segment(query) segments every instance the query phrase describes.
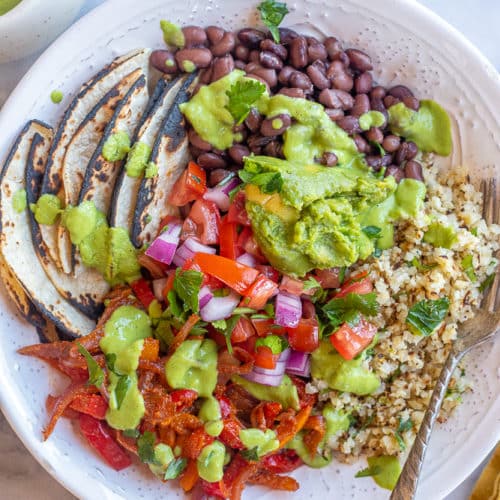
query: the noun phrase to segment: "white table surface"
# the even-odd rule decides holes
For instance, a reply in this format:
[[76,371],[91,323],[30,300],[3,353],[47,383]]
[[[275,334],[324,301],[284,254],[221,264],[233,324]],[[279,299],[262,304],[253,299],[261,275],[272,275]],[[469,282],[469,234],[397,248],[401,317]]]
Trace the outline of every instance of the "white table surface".
[[[74,498],[46,473],[30,455],[16,436],[0,412],[0,498],[7,500],[30,498],[36,500],[69,500]],[[500,0],[419,0],[425,5],[433,10],[458,29],[482,51],[499,71],[500,69]],[[36,59],[36,55],[17,62],[0,64],[0,107],[20,79]],[[488,457],[485,457],[484,463],[452,493],[445,500],[466,500],[470,493]],[[105,0],[87,0],[79,15],[81,16]]]

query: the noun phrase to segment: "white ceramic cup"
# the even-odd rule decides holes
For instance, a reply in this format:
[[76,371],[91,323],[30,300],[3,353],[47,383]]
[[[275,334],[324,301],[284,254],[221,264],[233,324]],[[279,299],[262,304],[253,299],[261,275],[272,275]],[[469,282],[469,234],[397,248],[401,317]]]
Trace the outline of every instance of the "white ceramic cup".
[[34,53],[44,48],[58,36],[75,18],[85,0],[22,0],[17,6],[0,17],[0,63],[17,60]]

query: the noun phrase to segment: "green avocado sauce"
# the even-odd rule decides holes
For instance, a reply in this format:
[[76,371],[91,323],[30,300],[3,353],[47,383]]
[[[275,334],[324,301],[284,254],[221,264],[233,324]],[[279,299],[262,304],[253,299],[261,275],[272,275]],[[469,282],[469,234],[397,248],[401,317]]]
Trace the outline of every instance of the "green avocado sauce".
[[18,5],[21,1],[22,0],[0,0],[0,16],[4,15]]
[[63,101],[64,96],[61,90],[53,90],[50,95],[51,100],[54,104],[58,104]]
[[367,458],[370,469],[379,469],[379,472],[372,476],[375,482],[381,487],[389,490],[393,490],[399,478],[401,471],[401,467],[398,458],[395,456],[376,456]]
[[292,408],[298,410],[300,406],[300,403],[296,387],[288,376],[284,375],[283,379],[280,385],[276,387],[268,386],[250,381],[238,375],[234,375],[231,380],[241,386],[257,399],[264,401],[272,401],[279,402],[284,409]]
[[36,221],[40,224],[50,225],[54,224],[58,216],[61,212],[61,208],[62,204],[60,199],[57,196],[49,194],[44,194],[37,200],[36,204],[32,204],[30,207],[34,215]]
[[240,430],[239,437],[241,441],[248,450],[255,449],[257,456],[260,457],[279,448],[279,441],[276,436],[276,432],[270,429],[262,430],[254,428],[249,428]]
[[415,111],[405,106],[404,103],[399,103],[388,108],[389,118],[389,127],[392,132],[414,142],[423,152],[434,152],[443,156],[448,156],[451,152],[452,148],[451,125],[449,116],[443,108],[437,103],[431,100],[421,100],[419,111]]
[[166,20],[160,20],[160,27],[163,33],[163,37],[166,44],[174,47],[183,48],[185,44],[185,38],[181,28],[177,25],[173,23]]
[[157,176],[158,174],[158,168],[157,164],[153,162],[149,162],[146,167],[144,173],[144,177],[147,178],[152,178]]
[[168,466],[174,459],[174,454],[170,446],[163,443],[158,443],[154,448],[154,455],[155,463],[149,463],[148,465],[150,469],[155,475],[161,479],[163,479],[165,475],[166,470]]
[[123,160],[127,155],[131,149],[131,142],[129,137],[127,133],[123,131],[118,131],[118,132],[109,136],[105,142],[102,149],[102,155],[105,160],[112,162]]
[[[137,385],[137,376],[136,372],[143,346],[144,339],[152,335],[151,322],[149,316],[143,311],[131,306],[122,306],[115,310],[104,326],[104,336],[100,341],[100,346],[107,358],[112,355],[115,359],[113,369],[109,371],[109,380],[108,391],[110,395],[109,406],[106,415],[106,420],[111,427],[121,430],[132,429],[138,426],[144,414],[144,401]],[[119,406],[118,402],[117,387],[121,378],[128,377],[128,387]]]
[[13,194],[12,201],[12,206],[14,210],[18,213],[22,212],[26,209],[27,205],[27,194],[25,189],[19,189]]
[[209,397],[203,402],[199,411],[198,416],[205,424],[205,431],[210,435],[216,437],[222,432],[223,428],[223,423],[221,419],[221,415],[220,406],[217,400],[213,397]]
[[451,249],[452,247],[458,240],[456,232],[454,228],[450,226],[446,226],[438,222],[432,222],[429,226],[423,237],[423,241],[432,245],[436,247]]
[[359,117],[359,125],[362,130],[366,131],[373,127],[382,127],[385,123],[385,116],[381,112],[377,111],[370,111],[363,114]]
[[328,340],[321,342],[319,347],[311,354],[311,372],[312,376],[325,381],[331,389],[355,394],[361,396],[371,394],[379,388],[381,382],[379,378],[376,374],[362,366],[363,358],[362,356],[349,361],[345,360],[332,346]]
[[148,166],[149,159],[151,154],[151,148],[148,144],[139,141],[133,144],[128,154],[127,159],[125,166],[126,171],[128,176],[137,178],[142,176]]
[[197,460],[197,468],[199,476],[203,479],[209,482],[219,482],[223,477],[224,473],[223,469],[226,455],[226,451],[225,447],[221,442],[217,440],[203,448]]
[[217,344],[211,339],[200,340],[187,340],[182,343],[172,355],[165,365],[165,370],[166,378],[170,386],[174,389],[189,389],[197,391],[199,397],[211,398],[217,382]]

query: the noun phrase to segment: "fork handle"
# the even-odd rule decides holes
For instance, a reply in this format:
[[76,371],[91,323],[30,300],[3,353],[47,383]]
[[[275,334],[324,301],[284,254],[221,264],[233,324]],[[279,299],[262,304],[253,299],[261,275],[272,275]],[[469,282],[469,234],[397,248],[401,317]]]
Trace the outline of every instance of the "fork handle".
[[413,445],[408,456],[398,481],[390,497],[391,500],[411,500],[415,497],[418,481],[426,450],[431,434],[434,423],[439,413],[450,380],[454,370],[461,358],[462,354],[457,353],[452,349],[443,367],[439,377],[436,383],[427,409]]

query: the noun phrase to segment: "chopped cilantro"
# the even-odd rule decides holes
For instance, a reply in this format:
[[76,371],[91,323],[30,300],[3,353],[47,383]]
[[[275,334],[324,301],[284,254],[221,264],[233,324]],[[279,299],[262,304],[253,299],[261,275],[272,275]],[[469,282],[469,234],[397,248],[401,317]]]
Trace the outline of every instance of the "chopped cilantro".
[[288,347],[288,343],[284,337],[272,334],[265,337],[258,338],[255,344],[256,347],[260,346],[264,346],[269,347],[274,355],[281,354]]
[[225,320],[223,319],[221,320],[216,320],[211,322],[212,326],[218,330],[224,330],[227,328],[227,324]]
[[253,462],[258,462],[260,458],[258,452],[258,447],[256,446],[250,449],[246,449],[241,451],[241,455],[248,461]]
[[423,264],[416,258],[418,257],[413,257],[412,261],[407,262],[408,265],[416,268],[421,271],[427,271],[437,267],[437,263],[429,264]]
[[400,416],[399,418],[399,422],[398,427],[395,433],[395,437],[402,451],[405,451],[406,448],[406,444],[403,438],[402,434],[407,431],[411,429],[413,427],[413,423],[411,419],[409,418],[406,420],[402,420]]
[[138,455],[142,462],[148,464],[161,465],[155,456],[155,452],[154,448],[156,439],[154,432],[146,431],[137,439]]
[[118,410],[119,410],[127,393],[130,388],[132,384],[132,378],[128,375],[120,376],[116,385],[114,392],[116,400],[116,405]]
[[359,471],[355,474],[355,478],[369,477],[374,476],[381,473],[382,471],[382,467],[378,466],[373,466],[375,467],[370,467],[363,469]]
[[491,286],[494,280],[495,274],[493,273],[489,275],[488,275],[484,281],[480,284],[479,288],[480,292],[484,292],[485,290]]
[[278,2],[274,0],[266,0],[261,2],[257,8],[259,10],[262,22],[268,27],[276,43],[280,43],[280,36],[278,27],[289,10],[284,2]]
[[238,124],[240,124],[245,120],[249,113],[253,104],[265,93],[266,89],[265,85],[261,82],[257,80],[248,78],[243,80],[239,80],[232,85],[230,89],[225,92],[229,99],[226,107]]
[[187,459],[179,457],[171,461],[168,465],[165,472],[164,476],[164,480],[169,480],[177,478],[185,469],[187,465]]
[[477,281],[477,277],[474,270],[473,263],[473,258],[470,254],[466,256],[461,260],[461,266],[464,272],[472,283],[478,282]]
[[362,230],[365,234],[367,236],[371,239],[375,239],[379,238],[382,229],[376,226],[367,226],[362,228]]
[[470,232],[472,235],[477,237],[478,235],[478,228],[476,227],[470,229]]
[[198,296],[203,279],[203,274],[197,271],[189,270],[184,271],[178,268],[176,271],[176,275],[173,284],[173,289],[176,293],[183,303],[184,310],[189,309],[196,313],[199,311],[199,301]]
[[406,322],[414,334],[428,336],[432,334],[443,321],[447,314],[449,309],[449,299],[446,297],[436,300],[423,300],[413,305],[408,312]]
[[304,290],[308,290],[317,288],[321,288],[321,286],[319,282],[313,277],[311,276],[305,281],[304,282],[303,288]]
[[371,292],[366,294],[362,294],[348,293],[345,297],[339,298],[334,298],[322,307],[322,311],[330,323],[334,328],[338,327],[343,323],[347,321],[355,321],[355,313],[360,313],[366,316],[373,316],[377,314],[378,310],[378,305],[375,292]]
[[104,372],[88,351],[81,344],[77,344],[79,353],[84,356],[88,367],[89,377],[87,385],[93,385],[98,388],[103,384],[104,380]]
[[140,436],[140,432],[136,429],[125,429],[127,430],[123,430],[122,433],[125,437],[136,439]]
[[105,355],[105,359],[107,367],[110,371],[114,372],[114,368],[116,360],[117,357],[115,353],[109,353]]
[[283,178],[279,172],[254,173],[244,169],[239,171],[239,176],[243,182],[255,185],[259,187],[263,193],[270,194],[281,191],[283,184]]

